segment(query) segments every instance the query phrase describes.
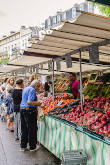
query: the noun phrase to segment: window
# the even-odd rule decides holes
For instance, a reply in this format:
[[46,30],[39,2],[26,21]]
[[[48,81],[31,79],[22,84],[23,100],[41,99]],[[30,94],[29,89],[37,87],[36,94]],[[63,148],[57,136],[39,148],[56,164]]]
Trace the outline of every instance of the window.
[[22,42],[22,46],[24,46],[24,39]]
[[51,26],[51,21],[49,17],[48,22],[48,26]]
[[66,19],[69,20],[72,18],[72,9],[68,10],[66,12]]
[[27,43],[25,43],[25,49],[27,47]]
[[83,11],[84,11],[84,5],[82,3],[80,6],[80,10]]
[[72,18],[76,17],[76,8],[72,8]]
[[63,15],[62,19],[65,20],[66,20],[66,12],[64,12]]
[[53,19],[53,24],[55,25],[57,23],[56,16],[54,16]]
[[61,21],[61,16],[59,14],[57,17],[57,22],[60,23]]
[[48,28],[48,20],[45,20],[45,28]]

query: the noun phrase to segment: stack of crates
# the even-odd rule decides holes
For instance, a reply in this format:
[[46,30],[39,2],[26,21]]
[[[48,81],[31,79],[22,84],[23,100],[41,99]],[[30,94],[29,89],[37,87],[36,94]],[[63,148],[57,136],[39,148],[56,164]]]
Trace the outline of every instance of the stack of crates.
[[62,155],[62,165],[86,165],[87,163],[87,155],[82,151],[84,150],[74,150],[72,151],[65,151]]

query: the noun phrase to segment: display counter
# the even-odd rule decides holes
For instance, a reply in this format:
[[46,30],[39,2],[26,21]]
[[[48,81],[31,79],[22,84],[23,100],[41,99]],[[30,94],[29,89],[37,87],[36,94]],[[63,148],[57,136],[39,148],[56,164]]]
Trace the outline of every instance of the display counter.
[[87,165],[109,165],[110,163],[110,143],[105,141],[106,140],[101,140],[94,136],[81,130],[76,129],[74,125],[67,122],[63,120],[50,116],[45,115],[44,119],[38,121],[38,141],[51,152],[57,157],[60,159],[62,159],[62,152],[66,150],[72,150],[83,149],[88,156],[88,160]]

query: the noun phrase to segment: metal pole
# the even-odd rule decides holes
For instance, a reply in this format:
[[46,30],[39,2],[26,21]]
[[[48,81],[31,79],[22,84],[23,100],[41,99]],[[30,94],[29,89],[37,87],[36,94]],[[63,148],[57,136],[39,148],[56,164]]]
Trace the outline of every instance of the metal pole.
[[54,59],[52,59],[52,90],[53,100],[53,102],[55,97],[54,86]]
[[80,95],[81,107],[81,111],[83,111],[83,91],[82,78],[82,64],[81,55],[81,51],[80,49],[79,55],[80,69]]

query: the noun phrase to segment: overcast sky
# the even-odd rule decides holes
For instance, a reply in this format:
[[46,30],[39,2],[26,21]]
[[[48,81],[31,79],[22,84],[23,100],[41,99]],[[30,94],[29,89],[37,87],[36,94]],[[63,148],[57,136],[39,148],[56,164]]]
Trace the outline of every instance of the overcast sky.
[[84,0],[0,0],[0,36],[4,35],[13,30],[15,31],[19,29],[21,25],[29,26],[33,26],[38,25],[44,22],[45,19],[49,16],[53,15],[60,9],[64,10],[70,8],[76,3],[80,3],[86,1]]

